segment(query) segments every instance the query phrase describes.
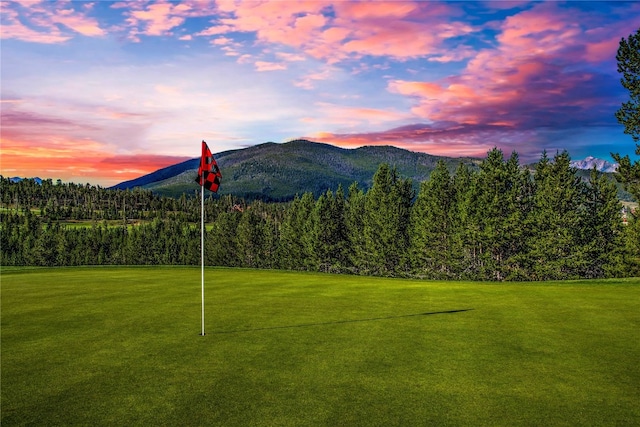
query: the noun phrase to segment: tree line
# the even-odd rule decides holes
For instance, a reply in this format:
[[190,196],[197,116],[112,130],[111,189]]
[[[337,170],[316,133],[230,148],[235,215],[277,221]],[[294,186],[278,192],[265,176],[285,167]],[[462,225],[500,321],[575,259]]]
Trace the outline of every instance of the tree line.
[[[493,148],[476,172],[462,165],[452,174],[441,161],[416,194],[411,182],[387,164],[380,165],[367,192],[354,183],[345,191],[342,187],[324,192],[318,199],[308,192],[287,203],[244,202],[231,196],[206,199],[205,264],[221,266],[301,270],[370,275],[437,279],[502,280],[542,280],[633,276],[640,274],[640,221],[632,214],[628,225],[623,225],[615,184],[593,169],[587,183],[578,177],[567,152],[557,153],[552,160],[545,153],[532,171],[520,167],[516,152],[506,159],[501,151]],[[1,178],[0,262],[4,265],[64,266],[87,265],[152,265],[165,264],[198,265],[200,261],[200,201],[196,194],[175,199],[160,197],[146,190],[113,190],[87,185],[42,183],[26,180],[17,183]],[[90,220],[90,224],[78,227],[68,223],[72,220]]]

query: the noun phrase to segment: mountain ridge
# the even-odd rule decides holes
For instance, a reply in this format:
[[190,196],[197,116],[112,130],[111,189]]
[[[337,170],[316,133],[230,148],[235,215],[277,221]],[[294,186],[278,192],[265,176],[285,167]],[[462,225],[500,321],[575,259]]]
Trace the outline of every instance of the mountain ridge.
[[[283,143],[267,142],[245,148],[225,151],[214,154],[222,173],[222,183],[218,195],[230,194],[248,200],[287,201],[306,192],[311,192],[316,197],[328,190],[335,191],[340,184],[345,192],[352,183],[357,182],[359,187],[366,190],[370,187],[373,176],[382,162],[397,168],[400,175],[413,181],[414,189],[418,189],[421,182],[428,179],[438,160],[444,160],[452,174],[461,162],[476,170],[484,159],[469,157],[452,158],[411,151],[392,146],[368,146],[352,149],[347,149],[328,144],[296,139]],[[164,196],[179,197],[183,194],[193,195],[199,190],[195,179],[200,158],[199,157],[166,167],[132,180],[122,182],[110,188],[124,189],[140,187]],[[609,162],[589,156],[585,160],[573,161],[571,166],[576,168],[582,179],[588,179],[588,172],[594,165],[605,172],[612,166]],[[620,199],[625,200],[630,196],[618,186]],[[523,167],[534,168],[534,164]]]
[[[354,149],[347,149],[327,144],[298,139],[281,144],[269,142],[242,149],[226,151],[214,155],[222,173],[222,184],[219,191],[220,195],[230,194],[247,199],[259,199],[267,201],[287,201],[308,191],[317,196],[328,190],[335,190],[340,184],[345,191],[355,181],[364,189],[368,188],[377,169],[382,162],[396,167],[402,176],[412,179],[416,188],[423,181],[427,179],[439,160],[444,160],[452,173],[461,162],[476,169],[483,159],[468,157],[452,158],[414,152],[391,146],[367,146]],[[179,196],[183,193],[191,194],[199,188],[195,180],[200,158],[195,158],[156,171],[133,180],[123,182],[112,187],[120,189],[140,187],[168,196]]]

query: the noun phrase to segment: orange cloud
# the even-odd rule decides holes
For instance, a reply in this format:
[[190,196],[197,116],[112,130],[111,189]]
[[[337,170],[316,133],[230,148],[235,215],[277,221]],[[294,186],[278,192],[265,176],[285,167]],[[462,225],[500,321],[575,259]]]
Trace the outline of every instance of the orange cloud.
[[186,157],[142,154],[116,155],[109,151],[108,147],[96,141],[86,139],[74,140],[56,137],[46,145],[6,138],[3,134],[2,153],[0,157],[0,173],[6,177],[18,176],[23,177],[36,177],[58,179],[69,182],[83,183],[87,182],[107,186],[111,186],[123,181],[133,179],[160,169],[190,159]]
[[323,102],[316,102],[315,105],[319,108],[322,115],[333,125],[339,125],[351,127],[355,127],[359,125],[366,125],[370,126],[405,120],[411,116],[410,114],[393,111],[373,108],[344,106]]
[[405,95],[432,98],[439,97],[445,93],[445,89],[436,83],[426,82],[416,82],[395,80],[389,82],[389,89],[393,92]]

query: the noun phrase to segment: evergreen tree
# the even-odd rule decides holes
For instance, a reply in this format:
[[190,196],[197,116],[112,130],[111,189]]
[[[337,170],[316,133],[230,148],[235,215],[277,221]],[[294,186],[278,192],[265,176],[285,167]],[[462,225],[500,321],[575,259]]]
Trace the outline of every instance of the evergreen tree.
[[453,183],[444,161],[440,160],[428,180],[422,183],[410,216],[411,222],[410,234],[411,248],[411,259],[414,271],[420,276],[439,278],[446,278],[451,276],[452,272],[451,258],[452,252],[452,239],[454,234],[452,221],[454,200],[455,202]]
[[281,268],[292,269],[307,269],[313,261],[313,247],[310,235],[311,217],[315,204],[312,193],[307,192],[300,198],[297,196],[289,206],[285,213],[280,229],[278,252]]
[[366,196],[363,190],[358,187],[357,183],[353,183],[349,188],[345,209],[346,247],[346,262],[350,270],[356,274],[362,274],[367,271],[364,269],[366,257],[366,241],[364,235],[364,217]]
[[529,223],[533,234],[530,239],[527,259],[532,276],[536,280],[549,280],[578,278],[585,267],[586,260],[580,244],[581,220],[580,210],[583,203],[583,184],[570,165],[570,157],[566,151],[555,156],[554,161],[550,162],[545,152],[536,167],[534,175],[535,191]]
[[636,142],[640,141],[640,27],[635,34],[631,34],[626,41],[623,37],[620,42],[616,57],[618,65],[617,71],[622,74],[621,85],[630,92],[630,100],[622,104],[621,108],[616,113],[616,117],[620,123],[625,126],[625,133],[629,134]]
[[476,174],[465,164],[461,163],[456,170],[452,183],[453,189],[454,199],[451,211],[452,212],[451,223],[452,227],[451,242],[452,247],[451,254],[451,267],[454,277],[470,279],[474,277],[472,273],[473,260],[475,259],[474,248],[470,243],[473,239],[474,230],[471,218],[473,198],[473,189],[475,185]]
[[625,245],[624,256],[624,275],[628,277],[636,277],[640,276],[640,209],[630,213],[629,212],[627,224],[623,229]]
[[237,211],[220,212],[211,223],[211,230],[206,233],[205,250],[205,255],[207,259],[207,265],[229,266],[232,267],[240,265],[238,253],[236,249],[238,245],[237,240],[237,229],[241,217],[241,213]]
[[521,277],[522,269],[519,263],[519,255],[523,249],[522,222],[528,209],[525,184],[528,178],[526,174],[520,171],[517,153],[515,153],[505,162],[502,151],[494,147],[480,166],[480,172],[475,176],[468,204],[467,235],[466,242],[470,245],[473,277],[485,280],[503,280],[512,276]]
[[[618,65],[617,71],[622,74],[621,83],[623,87],[629,91],[630,97],[629,101],[625,102],[616,113],[616,118],[625,128],[624,133],[631,135],[636,144],[635,154],[640,155],[640,146],[638,142],[640,138],[640,28],[635,34],[631,34],[626,41],[623,37],[620,42],[616,57]],[[628,155],[623,157],[616,153],[611,156],[620,164],[616,176],[619,181],[624,184],[628,191],[634,195],[636,201],[640,201],[640,160],[632,163]]]
[[617,197],[617,190],[615,184],[609,180],[594,167],[590,174],[589,185],[586,189],[585,207],[582,213],[582,243],[586,259],[585,270],[581,277],[592,278],[598,278],[620,276],[623,272],[623,255],[624,245],[621,213],[622,207]]
[[261,267],[264,257],[263,257],[265,241],[264,236],[264,221],[255,209],[249,208],[243,212],[237,228],[236,247],[235,249],[238,255],[242,267],[256,268]]
[[400,178],[396,169],[382,163],[374,176],[372,188],[366,193],[364,223],[365,250],[367,258],[366,263],[369,271],[376,275],[395,274],[402,272],[405,267],[406,255],[409,246],[408,229],[411,203],[413,192],[410,181]]
[[344,196],[340,187],[335,197],[330,189],[319,197],[312,212],[311,239],[313,246],[313,259],[314,268],[324,272],[337,271],[342,271],[345,266],[345,244],[346,240],[344,214]]

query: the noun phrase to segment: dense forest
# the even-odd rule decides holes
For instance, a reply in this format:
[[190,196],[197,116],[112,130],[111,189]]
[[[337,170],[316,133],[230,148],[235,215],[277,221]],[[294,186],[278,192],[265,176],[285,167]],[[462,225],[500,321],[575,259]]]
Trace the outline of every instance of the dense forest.
[[[569,153],[557,153],[553,159],[544,154],[533,171],[520,167],[516,152],[506,159],[499,149],[493,149],[476,172],[463,164],[452,175],[441,161],[428,180],[421,183],[417,195],[410,180],[401,177],[395,168],[382,163],[373,177],[372,187],[366,192],[355,183],[348,188],[329,189],[318,198],[307,192],[286,203],[245,202],[232,196],[217,197],[209,194],[205,202],[205,265],[302,270],[372,275],[442,279],[503,280],[540,280],[634,276],[640,275],[640,220],[630,213],[625,225],[615,184],[594,170],[585,183],[570,166]],[[169,264],[200,265],[200,193],[171,198],[158,196],[147,190],[113,190],[92,186],[23,180],[17,183],[1,177],[0,234],[0,259],[2,266],[149,265]]]

